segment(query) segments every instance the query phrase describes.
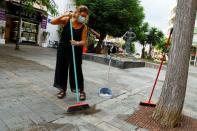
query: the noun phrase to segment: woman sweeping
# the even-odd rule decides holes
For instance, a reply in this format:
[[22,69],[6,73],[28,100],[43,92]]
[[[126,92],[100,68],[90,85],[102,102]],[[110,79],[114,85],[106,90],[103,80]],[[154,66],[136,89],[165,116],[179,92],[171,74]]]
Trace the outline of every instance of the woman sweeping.
[[[88,9],[87,7],[82,5],[83,6],[79,6],[73,14],[69,13],[63,15],[55,19],[53,19],[51,23],[55,25],[64,25],[63,29],[59,43],[59,46],[57,50],[57,57],[55,74],[54,87],[57,87],[60,91],[57,95],[58,99],[63,99],[66,95],[67,88],[68,70],[69,72],[69,79],[71,91],[75,93],[75,86],[74,71],[72,53],[72,45],[75,45],[75,50],[76,64],[77,76],[80,94],[80,100],[84,100],[86,99],[86,95],[84,91],[84,80],[82,70],[82,56],[83,46],[85,46],[87,41],[87,27],[82,23],[88,19]],[[73,32],[74,40],[72,41],[71,42],[70,23],[70,18],[72,18]]]

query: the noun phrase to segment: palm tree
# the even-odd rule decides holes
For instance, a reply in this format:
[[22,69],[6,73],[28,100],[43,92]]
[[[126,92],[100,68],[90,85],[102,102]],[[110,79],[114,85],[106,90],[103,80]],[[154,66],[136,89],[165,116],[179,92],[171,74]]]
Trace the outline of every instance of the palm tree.
[[145,48],[147,44],[147,37],[149,26],[149,24],[145,22],[145,24],[144,22],[140,28],[139,27],[139,32],[135,34],[137,34],[137,38],[139,42],[143,47],[142,49],[142,53],[141,58],[145,58]]
[[162,42],[164,36],[163,32],[158,29],[154,27],[151,27],[148,33],[147,38],[147,42],[150,46],[149,49],[148,58],[152,58],[152,54],[151,54],[153,47]]

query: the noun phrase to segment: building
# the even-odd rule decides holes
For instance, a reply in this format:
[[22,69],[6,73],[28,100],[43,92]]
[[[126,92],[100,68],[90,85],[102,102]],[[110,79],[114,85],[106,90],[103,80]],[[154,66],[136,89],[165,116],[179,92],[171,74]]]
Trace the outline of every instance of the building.
[[[48,16],[45,15],[46,9],[45,7],[40,5],[34,4],[33,7],[34,7],[34,11],[30,13],[24,9],[26,8],[22,8],[22,15],[21,34],[21,38],[20,40],[22,44],[37,45],[45,47],[49,47],[49,41],[57,41],[59,40],[59,36],[57,31],[59,26],[55,26],[50,24],[50,20],[54,17],[49,13],[48,12]],[[1,9],[0,7],[0,44],[11,43],[16,43],[17,37],[19,18],[20,0],[5,0],[6,2],[6,9]],[[56,4],[59,15],[60,15],[67,11],[71,11],[75,10],[75,1],[73,0],[50,0],[55,4]],[[1,29],[5,30],[3,34],[1,34]]]
[[[49,43],[53,44],[55,40],[56,41],[59,41],[59,36],[58,31],[59,27],[55,25],[50,24],[51,19],[52,19],[55,17],[49,14],[48,17],[48,22],[46,31],[49,32],[50,35],[49,36],[46,42],[46,43],[43,44],[44,47],[48,47],[51,46]],[[57,15],[62,15],[64,13],[68,11],[74,11],[76,8],[76,4],[74,0],[54,0],[55,4],[57,5],[57,9],[59,14]]]
[[[47,16],[43,15],[46,10],[46,8],[42,6],[35,4],[33,6],[33,12],[31,12],[27,11],[22,5],[21,12],[22,19],[21,26],[21,40],[20,38],[21,43],[25,44],[38,45],[41,43],[42,34],[42,30],[46,29],[47,21]],[[4,28],[4,34],[0,41],[1,44],[10,43],[15,43],[17,40],[18,29],[19,19],[20,1],[18,0],[7,0],[5,1],[6,9],[0,9],[0,24],[1,28]]]
[[[197,16],[196,14],[196,19],[195,24],[193,36],[192,50],[191,52],[190,63],[194,65],[195,66],[197,66]],[[169,22],[169,23],[168,31],[169,33],[172,28],[174,24],[176,15],[176,5],[174,5],[170,13]]]

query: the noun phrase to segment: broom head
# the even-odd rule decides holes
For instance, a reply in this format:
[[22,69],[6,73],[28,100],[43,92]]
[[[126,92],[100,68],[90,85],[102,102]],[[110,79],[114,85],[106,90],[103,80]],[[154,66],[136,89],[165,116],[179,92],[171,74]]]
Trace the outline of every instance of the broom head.
[[155,107],[156,105],[156,104],[149,102],[140,102],[141,107],[142,106]]
[[76,103],[76,104],[69,107],[68,106],[67,113],[73,113],[78,112],[89,109],[90,108],[89,104],[83,102],[80,102]]

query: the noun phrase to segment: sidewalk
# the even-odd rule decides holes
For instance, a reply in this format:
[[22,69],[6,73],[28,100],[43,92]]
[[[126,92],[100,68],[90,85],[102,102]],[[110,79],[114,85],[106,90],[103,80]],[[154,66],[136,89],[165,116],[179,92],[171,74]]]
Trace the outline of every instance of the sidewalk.
[[[88,115],[66,116],[64,113],[69,105],[75,102],[75,96],[68,89],[67,97],[63,100],[58,100],[55,95],[58,91],[52,87],[53,82],[56,54],[56,50],[29,46],[21,46],[21,51],[14,51],[13,45],[7,45],[5,46],[0,46],[0,122],[0,130],[2,131],[7,130],[26,129],[29,125],[42,123],[59,124],[63,124],[63,127],[56,129],[59,130],[64,130],[69,127],[68,131],[72,130],[89,131],[121,131],[144,130],[129,124],[124,121],[124,119],[138,109],[138,105],[139,101],[146,100],[153,84],[157,70],[148,68],[129,69],[123,70],[111,67],[111,70],[109,83],[106,83],[106,75],[108,66],[87,61],[83,61],[83,69],[85,81],[85,86],[88,98],[86,102],[90,103],[91,105],[96,104],[98,109],[102,110],[96,114]],[[193,103],[197,103],[196,94],[197,77],[189,76],[187,93],[184,110],[184,113],[194,118],[197,118],[197,105]],[[100,98],[97,94],[98,89],[104,85],[108,85],[112,88],[114,95],[113,99],[107,100]],[[164,80],[165,71],[162,71],[153,99],[156,102],[160,94],[162,84]],[[194,67],[191,69],[197,71]]]

